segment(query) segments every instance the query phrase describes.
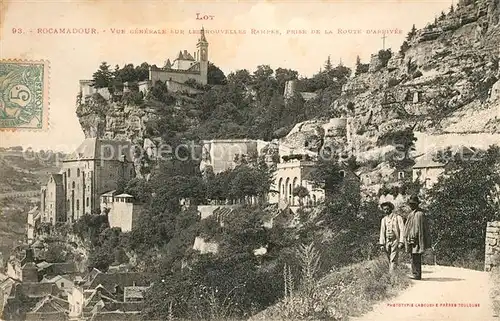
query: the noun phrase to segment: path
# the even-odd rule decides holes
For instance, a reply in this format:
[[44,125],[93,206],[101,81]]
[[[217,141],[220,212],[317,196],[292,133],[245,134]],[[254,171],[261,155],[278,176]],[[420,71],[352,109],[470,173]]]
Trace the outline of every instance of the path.
[[[350,319],[353,321],[386,321],[390,320],[405,321],[421,320],[432,321],[452,320],[465,321],[475,320],[482,321],[500,321],[500,317],[494,316],[489,295],[489,273],[452,267],[436,266],[423,266],[423,279],[419,281],[412,281],[412,285],[398,296],[394,298],[376,305],[372,311],[360,317]],[[436,304],[466,304],[479,305],[479,307],[452,307],[436,306]],[[419,304],[434,304],[434,307],[415,307]],[[413,304],[413,307],[396,307],[398,305]]]

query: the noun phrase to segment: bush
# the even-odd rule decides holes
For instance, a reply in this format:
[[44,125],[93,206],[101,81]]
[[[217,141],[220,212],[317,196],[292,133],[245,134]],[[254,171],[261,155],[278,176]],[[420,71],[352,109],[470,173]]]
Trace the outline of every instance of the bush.
[[369,71],[369,64],[365,64],[359,63],[361,64],[357,65],[355,73],[356,76],[361,74],[366,73]]
[[500,177],[496,169],[500,159],[500,148],[492,147],[480,156],[476,155],[477,160],[463,160],[458,157],[449,163],[444,173],[428,193],[429,199],[428,214],[430,219],[431,235],[433,245],[439,264],[450,264],[481,269],[484,262],[486,227],[486,222],[499,219],[498,207],[493,200],[499,197],[497,187]]
[[142,92],[138,91],[131,91],[123,93],[121,100],[124,103],[128,105],[134,105],[139,106],[143,104],[144,100],[143,101],[144,95]]
[[393,87],[399,84],[400,81],[398,79],[394,78],[390,78],[388,81],[388,85],[389,87]]
[[417,70],[417,71],[413,73],[412,78],[414,79],[422,76],[423,75],[421,71],[419,70]]
[[403,56],[404,56],[406,52],[407,52],[410,47],[407,41],[404,41],[400,48],[400,49],[399,53]]
[[293,278],[292,274],[285,266],[283,277],[289,285],[286,289],[287,296],[281,302],[257,315],[252,320],[341,320],[347,320],[351,317],[359,316],[369,310],[375,302],[394,296],[400,291],[409,286],[410,282],[406,276],[407,270],[404,266],[398,267],[393,274],[389,274],[387,258],[379,258],[372,261],[368,261],[343,268],[324,277],[316,283],[310,295],[305,295],[303,291],[297,290],[294,286],[298,280]]
[[381,62],[382,67],[386,67],[388,63],[388,62],[392,56],[392,52],[391,49],[386,49],[388,50],[380,50],[378,53],[378,57]]

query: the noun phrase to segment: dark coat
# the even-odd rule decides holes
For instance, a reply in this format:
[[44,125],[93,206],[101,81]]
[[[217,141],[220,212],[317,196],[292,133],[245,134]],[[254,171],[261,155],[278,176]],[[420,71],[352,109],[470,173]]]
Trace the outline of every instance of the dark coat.
[[405,228],[405,245],[407,252],[410,252],[414,254],[422,254],[427,249],[431,248],[430,233],[427,218],[421,210],[413,210],[409,215],[406,221]]

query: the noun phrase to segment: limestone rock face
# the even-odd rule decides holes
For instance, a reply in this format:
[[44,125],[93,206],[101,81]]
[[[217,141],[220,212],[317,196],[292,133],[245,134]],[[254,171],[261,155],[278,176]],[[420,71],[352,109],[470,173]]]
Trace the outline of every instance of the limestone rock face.
[[[408,40],[408,49],[398,54],[399,48],[392,48],[393,54],[384,68],[376,52],[372,55],[368,72],[362,73],[351,78],[343,85],[340,97],[333,102],[333,106],[320,106],[326,108],[334,107],[337,119],[333,124],[328,120],[310,120],[296,125],[288,135],[279,141],[279,146],[284,145],[295,151],[302,150],[312,154],[327,146],[358,146],[363,152],[375,148],[377,138],[384,133],[409,127],[429,133],[453,132],[500,133],[500,115],[498,111],[500,102],[500,71],[499,67],[500,29],[499,19],[500,11],[498,0],[479,0],[475,1],[462,1],[458,8],[435,26],[417,30],[415,36]],[[149,138],[148,123],[158,119],[153,109],[117,103],[107,103],[102,97],[95,95],[77,103],[77,114],[86,137],[97,137],[111,139],[125,139],[142,146],[145,138]],[[287,84],[287,95],[293,91],[295,83]],[[184,109],[183,103],[177,99],[175,108]],[[277,154],[274,148],[268,155]]]

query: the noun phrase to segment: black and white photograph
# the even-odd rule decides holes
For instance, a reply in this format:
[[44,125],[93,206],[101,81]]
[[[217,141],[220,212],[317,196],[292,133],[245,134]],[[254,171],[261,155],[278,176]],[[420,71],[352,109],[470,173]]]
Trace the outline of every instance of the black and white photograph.
[[267,1],[83,0],[0,0],[0,321],[446,321],[500,321],[500,0],[271,0]]

